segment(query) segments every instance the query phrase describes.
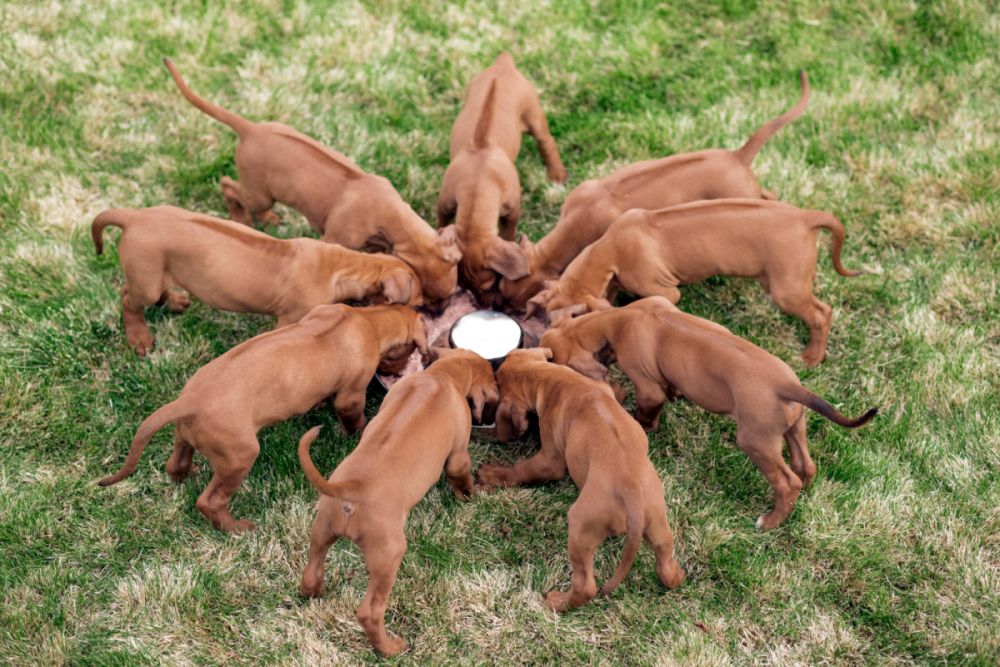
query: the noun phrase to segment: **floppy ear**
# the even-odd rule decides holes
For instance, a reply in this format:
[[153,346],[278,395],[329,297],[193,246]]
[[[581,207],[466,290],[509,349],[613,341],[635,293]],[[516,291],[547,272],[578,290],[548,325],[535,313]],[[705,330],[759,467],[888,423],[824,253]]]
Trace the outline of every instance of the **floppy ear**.
[[419,296],[419,289],[415,277],[408,271],[399,268],[388,271],[383,277],[382,282],[382,291],[384,296],[389,303],[409,304],[413,301],[415,296]]
[[416,322],[413,328],[413,341],[421,356],[425,358],[429,355],[429,349],[426,331],[426,325],[423,317],[418,315]]
[[585,302],[588,312],[598,312],[613,309],[613,305],[606,299],[602,298],[588,297]]
[[506,241],[497,237],[490,243],[486,253],[487,266],[509,280],[517,280],[528,276],[530,272],[527,258],[519,245],[511,241]]
[[494,412],[499,401],[499,392],[494,381],[489,383],[477,383],[472,386],[468,398],[470,400],[472,416],[475,422],[480,424],[484,423],[484,416],[488,418],[490,414]]
[[456,264],[460,261],[462,255],[458,244],[457,229],[455,225],[449,225],[438,229],[438,237],[436,242],[440,250],[445,261],[449,263]]
[[545,288],[529,300],[526,305],[525,314],[526,318],[534,316],[537,312],[544,312],[551,297],[551,291]]
[[519,404],[513,401],[501,401],[496,412],[496,434],[499,441],[504,443],[523,435],[528,429],[528,422],[527,411]]
[[557,327],[562,323],[571,319],[576,316],[583,314],[587,312],[587,306],[584,304],[574,304],[572,305],[558,309],[549,313],[549,321],[551,326]]
[[428,365],[435,362],[440,359],[446,357],[455,351],[450,348],[438,346],[432,346],[427,349],[428,361]]
[[575,348],[567,361],[566,365],[583,375],[594,380],[601,382],[608,382],[608,368],[596,360],[593,355],[580,348]]

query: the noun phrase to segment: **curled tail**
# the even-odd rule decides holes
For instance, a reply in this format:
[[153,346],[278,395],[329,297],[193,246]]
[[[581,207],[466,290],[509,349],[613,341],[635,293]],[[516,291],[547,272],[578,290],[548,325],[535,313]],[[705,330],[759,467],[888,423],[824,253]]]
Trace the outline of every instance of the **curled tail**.
[[309,454],[309,448],[318,435],[322,427],[316,426],[309,430],[301,437],[298,447],[298,458],[305,474],[311,485],[324,495],[344,500],[345,504],[344,510],[348,515],[352,509],[351,501],[359,489],[359,485],[355,482],[339,483],[333,483],[326,479],[315,466]]
[[91,226],[92,240],[95,247],[96,254],[100,255],[103,251],[103,230],[108,226],[115,226],[124,230],[127,223],[129,222],[130,215],[135,211],[131,209],[108,209],[97,215],[93,221]]
[[850,428],[856,428],[865,424],[878,414],[878,408],[872,408],[859,417],[854,419],[846,417],[840,413],[831,405],[821,398],[810,392],[800,385],[796,385],[787,388],[779,394],[783,399],[797,402],[816,412],[831,421],[843,427]]
[[645,524],[643,495],[641,488],[637,485],[632,485],[618,495],[625,505],[626,517],[626,538],[621,561],[610,579],[605,582],[598,593],[603,596],[607,595],[614,591],[621,583],[630,570],[642,543],[643,532]]
[[862,271],[845,269],[841,262],[841,252],[845,238],[845,231],[843,225],[836,217],[829,213],[821,212],[814,223],[814,226],[824,228],[830,231],[831,235],[831,239],[830,254],[833,266],[838,274],[848,277],[853,277],[861,275]]
[[490,87],[486,96],[480,117],[475,128],[473,139],[473,144],[475,148],[485,148],[488,142],[488,135],[491,128],[494,111],[494,103],[496,84],[496,77],[491,82]]
[[255,124],[235,113],[211,103],[195,94],[181,77],[177,69],[168,58],[164,58],[163,62],[173,78],[177,86],[185,98],[194,106],[206,114],[229,126],[241,137],[254,128]]
[[115,474],[98,481],[99,486],[110,486],[131,475],[136,467],[145,447],[154,434],[168,424],[190,414],[191,410],[178,399],[161,407],[142,422],[133,439],[126,461],[120,470]]
[[770,139],[775,134],[785,125],[798,117],[805,111],[809,96],[809,87],[808,78],[804,70],[800,70],[801,96],[796,105],[790,110],[765,124],[754,133],[743,146],[735,151],[738,158],[746,165],[750,165],[757,153]]

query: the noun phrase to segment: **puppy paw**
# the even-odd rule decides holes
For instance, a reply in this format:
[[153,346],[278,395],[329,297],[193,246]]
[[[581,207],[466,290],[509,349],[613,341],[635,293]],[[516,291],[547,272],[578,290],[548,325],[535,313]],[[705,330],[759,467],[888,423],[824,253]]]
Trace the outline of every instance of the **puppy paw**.
[[166,306],[169,311],[175,313],[182,313],[190,306],[191,302],[190,296],[186,291],[174,290],[168,290],[166,297]]
[[391,635],[377,647],[375,648],[384,656],[388,657],[397,655],[407,650],[408,646],[407,642],[400,637]]
[[825,358],[825,352],[823,352],[806,349],[801,356],[805,366],[808,368],[814,367],[820,364]]
[[239,519],[241,520],[236,520],[230,525],[226,531],[235,534],[249,531],[256,529],[256,524],[252,521],[245,519]]
[[684,581],[686,574],[684,570],[674,559],[669,562],[661,565],[657,562],[656,571],[659,579],[664,586],[671,589],[678,587]]
[[546,607],[555,612],[563,612],[568,608],[569,594],[568,592],[551,591],[545,595],[543,603]]
[[148,356],[153,350],[155,346],[154,340],[151,334],[147,333],[134,336],[127,336],[128,342],[130,346],[137,356],[144,357]]
[[258,220],[264,224],[273,225],[279,225],[281,221],[279,217],[275,214],[273,210],[269,210],[262,213],[257,216]]
[[510,477],[511,469],[507,467],[494,464],[486,464],[480,466],[477,472],[477,478],[480,486],[491,487],[506,486],[510,484]]
[[564,185],[568,177],[568,174],[565,168],[560,168],[547,171],[548,180],[554,184],[559,185]]
[[755,525],[760,530],[772,530],[781,524],[782,519],[775,517],[773,512],[769,512],[758,517]]
[[323,596],[323,583],[321,582],[314,585],[309,585],[304,582],[300,584],[300,596],[304,598],[317,598]]

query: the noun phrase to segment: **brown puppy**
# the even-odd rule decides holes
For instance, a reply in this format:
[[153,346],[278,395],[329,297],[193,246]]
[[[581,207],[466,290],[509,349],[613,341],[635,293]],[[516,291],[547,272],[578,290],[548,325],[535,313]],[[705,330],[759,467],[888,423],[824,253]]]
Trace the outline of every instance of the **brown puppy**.
[[[543,335],[541,344],[552,349],[554,361],[571,367],[590,378],[605,379],[607,370],[594,356],[610,352],[635,386],[636,417],[646,430],[656,430],[663,401],[680,396],[713,413],[731,416],[737,421],[737,443],[769,481],[775,496],[775,508],[757,519],[757,528],[774,529],[789,515],[802,488],[808,486],[817,471],[807,448],[805,406],[843,427],[854,428],[865,424],[878,413],[874,408],[855,420],[846,418],[826,402],[803,388],[793,370],[778,358],[712,322],[681,312],[663,297],[649,297],[620,308],[593,313],[566,321]],[[785,463],[782,455],[782,438],[789,448],[791,468]]]
[[283,203],[302,213],[313,227],[323,234],[323,240],[354,249],[388,251],[410,265],[419,277],[429,304],[436,304],[455,292],[460,255],[454,230],[443,230],[438,234],[407,205],[386,178],[367,173],[343,155],[281,123],[255,123],[204,100],[191,91],[168,58],[163,60],[183,95],[198,109],[232,128],[239,137],[236,153],[236,164],[240,177],[239,183],[226,176],[221,179],[222,191],[232,220],[250,225],[254,216],[275,224],[278,217],[270,210],[275,202]]
[[638,296],[663,295],[675,304],[681,296],[677,286],[697,282],[714,275],[756,278],[781,310],[802,319],[810,327],[810,342],[801,356],[807,366],[815,366],[825,358],[832,313],[830,306],[818,300],[812,292],[817,260],[816,234],[821,227],[832,233],[830,252],[834,268],[842,276],[856,276],[861,272],[845,270],[839,258],[845,235],[843,225],[830,213],[797,208],[780,202],[744,199],[729,199],[691,203],[657,211],[631,210],[617,220],[602,238],[584,250],[565,271],[558,282],[548,282],[545,289],[529,301],[528,315],[540,308],[547,310],[553,325],[567,317],[608,306],[607,300],[616,285]]
[[455,221],[462,253],[460,282],[485,302],[495,286],[498,274],[512,281],[528,276],[527,261],[520,246],[514,242],[520,211],[521,190],[515,162],[520,147],[522,131],[529,131],[536,136],[552,180],[560,183],[567,177],[535,90],[516,68],[510,55],[504,53],[488,68],[476,76],[469,85],[464,107],[452,128],[450,150],[451,162],[446,172],[437,205],[438,227],[443,227]]
[[145,307],[164,302],[175,312],[182,312],[190,303],[187,294],[172,292],[171,288],[182,288],[210,306],[228,311],[265,313],[276,316],[278,327],[298,321],[315,306],[378,297],[388,302],[414,306],[422,303],[420,284],[411,268],[399,259],[386,255],[362,253],[308,238],[281,240],[232,222],[168,206],[143,209],[110,209],[99,214],[92,223],[92,238],[98,255],[103,251],[103,229],[111,224],[123,230],[118,246],[119,258],[127,281],[122,292],[123,321],[127,340],[137,355],[144,356],[153,350],[154,340],[144,318]]
[[404,529],[408,514],[438,480],[443,467],[449,484],[460,498],[467,498],[474,490],[468,446],[473,416],[479,422],[485,410],[492,410],[499,397],[490,363],[470,351],[433,349],[440,358],[423,371],[404,378],[391,387],[377,416],[371,421],[356,449],[339,464],[327,482],[314,466],[308,451],[320,428],[313,428],[302,437],[298,451],[299,459],[308,479],[322,494],[312,526],[309,561],[302,574],[300,593],[308,598],[323,594],[325,556],[333,543],[344,536],[361,547],[369,577],[368,592],[358,611],[358,618],[372,644],[382,655],[395,655],[407,649],[405,640],[387,633],[384,622],[386,604],[407,546]]
[[800,72],[802,94],[797,104],[786,113],[768,122],[754,133],[741,148],[734,150],[711,149],[636,163],[622,168],[603,179],[584,181],[568,195],[562,207],[559,219],[553,230],[533,246],[524,236],[520,241],[530,265],[531,276],[517,280],[501,279],[500,288],[503,300],[508,308],[520,312],[524,309],[529,298],[541,290],[546,280],[555,280],[579,253],[602,236],[613,222],[626,211],[633,208],[655,210],[699,200],[729,198],[755,198],[776,199],[775,195],[761,189],[751,169],[753,159],[766,142],[779,130],[804,112],[809,96],[808,81],[805,72]]
[[496,414],[497,436],[503,443],[526,432],[529,412],[538,413],[541,448],[536,455],[508,467],[493,465],[480,466],[478,480],[485,485],[506,486],[560,479],[568,472],[581,493],[569,512],[569,555],[572,568],[572,583],[569,592],[549,592],[544,603],[556,612],[581,606],[598,594],[592,565],[596,550],[609,535],[627,534],[621,563],[600,591],[603,596],[613,591],[627,575],[644,537],[656,551],[656,572],[663,585],[672,588],[682,583],[684,572],[673,556],[673,538],[667,519],[663,485],[647,455],[649,442],[641,428],[618,404],[608,386],[589,380],[565,367],[545,362],[552,352],[544,348],[512,351],[496,374],[502,398]]
[[241,531],[255,527],[251,521],[231,517],[229,499],[248,473],[259,453],[258,431],[264,427],[308,411],[329,397],[346,432],[353,433],[365,426],[364,408],[366,389],[383,358],[395,359],[409,354],[414,347],[427,352],[426,335],[419,313],[401,306],[376,306],[363,308],[334,305],[317,307],[298,323],[254,337],[223,354],[198,370],[174,401],[158,409],[139,426],[124,466],[116,473],[98,482],[102,486],[112,485],[132,474],[150,437],[169,423],[176,422],[175,446],[165,470],[178,483],[190,472],[194,449],[206,457],[214,475],[195,505],[221,531]]

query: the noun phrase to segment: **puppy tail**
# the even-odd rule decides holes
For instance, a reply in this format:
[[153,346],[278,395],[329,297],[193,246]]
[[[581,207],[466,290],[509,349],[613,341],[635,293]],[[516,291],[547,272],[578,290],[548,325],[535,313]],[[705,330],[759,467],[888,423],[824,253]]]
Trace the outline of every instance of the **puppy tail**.
[[305,474],[311,485],[324,495],[344,500],[344,512],[349,515],[353,508],[351,501],[357,490],[357,486],[354,482],[340,483],[332,483],[323,476],[315,466],[310,456],[309,451],[311,445],[318,435],[322,427],[317,425],[305,433],[300,439],[298,447],[298,458]]
[[808,102],[809,94],[809,86],[807,74],[803,69],[799,73],[800,78],[801,94],[799,101],[792,109],[765,124],[752,135],[743,146],[734,152],[740,161],[749,166],[761,148],[784,126],[804,113]]
[[862,274],[863,272],[859,270],[849,270],[844,267],[841,262],[841,252],[845,238],[845,230],[841,222],[834,215],[824,212],[818,212],[818,216],[813,226],[819,228],[824,228],[830,231],[832,239],[831,241],[830,252],[832,263],[838,274],[848,277],[854,277]]
[[644,506],[642,490],[639,485],[627,487],[629,488],[619,495],[625,506],[626,514],[626,538],[621,561],[610,579],[606,581],[599,591],[600,596],[607,596],[618,587],[630,570],[641,546],[644,526]]
[[241,137],[254,128],[255,124],[235,113],[211,103],[195,94],[187,85],[172,62],[167,58],[163,58],[164,63],[182,94],[191,104],[206,114],[229,126]]
[[95,247],[96,254],[100,255],[103,251],[103,231],[108,226],[115,226],[124,230],[125,226],[128,221],[129,215],[133,211],[130,209],[108,209],[99,214],[94,219],[91,226],[92,240]]
[[489,90],[486,96],[481,115],[475,128],[473,142],[474,148],[485,148],[488,142],[488,137],[492,124],[494,113],[494,103],[496,84],[496,79],[494,78],[491,83]]
[[878,408],[872,408],[859,417],[851,419],[843,415],[827,402],[799,385],[786,388],[781,394],[781,398],[799,403],[816,412],[831,421],[843,427],[850,428],[857,428],[867,423],[878,414]]
[[154,434],[168,424],[190,414],[191,410],[179,400],[164,405],[143,421],[133,439],[126,461],[120,470],[115,474],[98,481],[98,485],[103,487],[113,485],[132,474],[138,463],[144,449]]

